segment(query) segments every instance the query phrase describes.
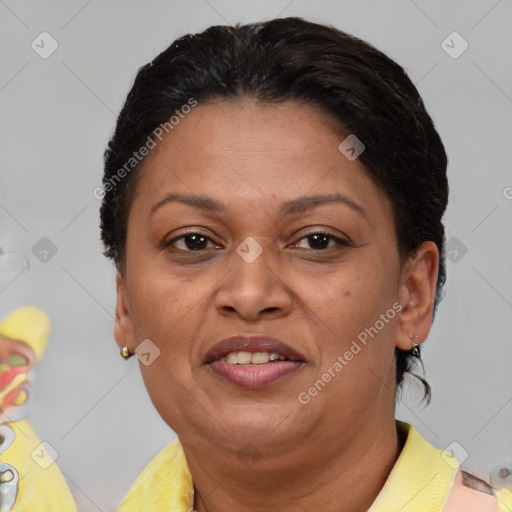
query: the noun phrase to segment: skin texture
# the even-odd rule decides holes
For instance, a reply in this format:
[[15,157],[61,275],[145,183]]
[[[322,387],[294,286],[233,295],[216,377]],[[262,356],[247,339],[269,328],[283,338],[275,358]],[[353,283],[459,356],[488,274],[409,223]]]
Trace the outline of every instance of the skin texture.
[[[178,434],[188,461],[196,491],[195,508],[200,511],[366,511],[380,491],[403,445],[394,423],[395,379],[394,347],[410,350],[412,335],[419,344],[427,338],[431,325],[439,254],[433,241],[424,243],[415,255],[400,265],[391,202],[371,178],[359,160],[349,161],[337,148],[345,137],[334,120],[317,108],[293,102],[262,106],[247,98],[229,102],[217,100],[198,105],[150,152],[141,170],[128,220],[126,259],[117,280],[118,295],[114,333],[117,343],[133,351],[146,338],[162,352],[149,366],[139,365],[151,400],[166,423]],[[243,389],[222,379],[202,362],[207,351],[220,340],[237,333],[261,333],[279,338],[303,355],[304,365],[285,379],[257,390]],[[362,331],[371,326],[398,301],[402,308],[306,406],[296,399],[344,354]],[[327,203],[309,211],[287,216],[278,215],[280,203],[305,195],[341,193],[363,208],[365,214],[342,203]],[[167,203],[150,215],[151,208],[170,192],[209,196],[226,205],[226,212],[209,213],[178,202]],[[235,249],[250,235],[264,250],[252,264],[241,258]],[[184,233],[186,227],[211,239],[194,252],[183,238],[164,248],[164,243]],[[327,232],[351,244],[339,246],[330,238],[326,250],[305,236]],[[241,460],[250,442],[257,456],[249,462]]]

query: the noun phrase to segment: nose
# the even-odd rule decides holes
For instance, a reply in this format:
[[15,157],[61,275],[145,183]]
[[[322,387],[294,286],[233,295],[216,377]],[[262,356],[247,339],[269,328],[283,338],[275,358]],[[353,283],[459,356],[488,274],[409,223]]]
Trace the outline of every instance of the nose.
[[255,257],[246,257],[243,251],[234,252],[229,263],[229,270],[219,285],[215,299],[215,305],[220,314],[226,316],[238,316],[247,321],[256,321],[262,318],[282,317],[291,313],[293,304],[290,291],[283,281],[282,274],[273,262],[271,250],[267,248]]

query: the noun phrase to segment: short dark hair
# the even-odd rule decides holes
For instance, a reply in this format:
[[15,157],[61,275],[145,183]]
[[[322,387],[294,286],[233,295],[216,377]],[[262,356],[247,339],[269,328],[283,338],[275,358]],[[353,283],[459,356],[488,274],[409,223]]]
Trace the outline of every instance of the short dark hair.
[[[158,126],[168,122],[172,115],[193,98],[200,103],[212,99],[234,99],[249,95],[261,104],[288,101],[300,101],[316,106],[338,119],[346,134],[353,133],[367,146],[359,158],[371,177],[386,193],[392,203],[400,257],[402,264],[424,241],[433,241],[439,250],[440,258],[433,315],[435,315],[445,280],[445,237],[442,219],[448,200],[447,157],[443,144],[417,90],[402,67],[367,42],[330,26],[314,23],[294,16],[263,22],[231,26],[213,26],[198,34],[188,34],[178,39],[150,62],[140,68],[117,121],[115,131],[104,154],[103,199],[100,211],[102,240],[105,247],[104,255],[112,259],[119,271],[124,265],[128,214],[140,165],[132,157]],[[397,390],[401,390],[405,373],[410,373],[415,363],[410,352],[396,348]],[[431,387],[422,377],[412,374],[423,382],[426,397],[430,402]],[[126,178],[118,179],[124,165]],[[125,169],[131,158],[134,169]]]

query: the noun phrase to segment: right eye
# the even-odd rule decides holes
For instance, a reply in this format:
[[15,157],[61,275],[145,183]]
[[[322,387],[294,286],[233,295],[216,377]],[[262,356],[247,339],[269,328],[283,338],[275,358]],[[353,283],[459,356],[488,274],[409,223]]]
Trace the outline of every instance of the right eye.
[[[197,252],[203,250],[207,248],[205,244],[207,245],[208,241],[213,242],[209,237],[201,233],[197,232],[190,232],[181,235],[172,239],[164,245],[167,247],[172,246],[182,251],[189,252]],[[177,247],[173,244],[182,240],[182,247]],[[216,247],[219,248],[218,244]]]

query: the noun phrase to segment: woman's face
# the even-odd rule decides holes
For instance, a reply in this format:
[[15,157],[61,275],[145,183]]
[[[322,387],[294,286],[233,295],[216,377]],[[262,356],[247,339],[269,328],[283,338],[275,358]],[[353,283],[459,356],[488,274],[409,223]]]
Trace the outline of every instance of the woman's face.
[[[194,107],[149,153],[141,170],[128,220],[125,269],[118,283],[118,302],[115,335],[121,347],[127,343],[132,353],[140,343],[140,369],[154,406],[183,442],[207,449],[219,448],[243,455],[244,446],[275,456],[295,448],[297,452],[322,442],[335,449],[364,429],[378,428],[383,417],[393,414],[395,387],[394,348],[411,349],[410,337],[417,333],[422,342],[430,327],[437,264],[435,244],[427,243],[427,256],[400,266],[391,202],[372,180],[358,159],[349,159],[337,148],[345,138],[322,110],[292,102],[260,107],[249,100],[207,102]],[[227,361],[244,362],[244,355],[232,355],[225,361],[212,361],[206,356],[217,343],[236,334],[257,334],[275,337],[295,351],[299,361],[267,362],[262,365],[240,366]],[[164,200],[170,194],[186,196],[193,201]]]

